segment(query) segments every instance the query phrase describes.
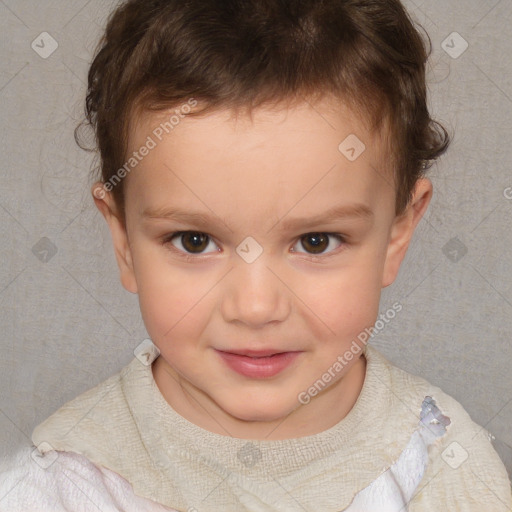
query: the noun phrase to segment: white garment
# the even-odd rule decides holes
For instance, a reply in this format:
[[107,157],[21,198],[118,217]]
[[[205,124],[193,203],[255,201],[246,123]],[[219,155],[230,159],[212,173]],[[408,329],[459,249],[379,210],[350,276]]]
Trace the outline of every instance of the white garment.
[[0,512],[7,512],[168,512],[174,510],[135,495],[131,485],[118,474],[103,467],[98,467],[82,455],[72,452],[63,452],[51,451],[39,457],[35,447],[25,447],[12,458],[2,460],[0,467]]
[[410,502],[422,479],[428,464],[428,448],[438,437],[442,437],[446,432],[446,426],[450,424],[450,420],[440,412],[431,397],[426,397],[422,405],[419,427],[413,434],[408,444],[395,464],[394,464],[366,488],[359,492],[345,512],[407,512]]

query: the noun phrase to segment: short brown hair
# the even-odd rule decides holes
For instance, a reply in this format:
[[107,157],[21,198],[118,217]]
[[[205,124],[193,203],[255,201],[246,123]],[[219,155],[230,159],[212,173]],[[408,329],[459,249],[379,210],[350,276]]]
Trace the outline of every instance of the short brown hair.
[[[372,133],[387,122],[391,152],[389,162],[396,188],[396,212],[401,213],[408,204],[416,181],[447,148],[450,140],[445,128],[431,118],[427,106],[425,71],[427,60],[432,50],[428,36],[429,50],[400,0],[129,0],[116,9],[111,15],[89,71],[86,104],[86,120],[75,129],[76,142],[82,147],[78,130],[86,124],[93,127],[101,159],[101,179],[106,184],[125,162],[130,128],[135,112],[163,111],[184,103],[192,97],[206,106],[196,114],[224,108],[250,110],[264,104],[315,98],[332,93],[364,118]],[[124,187],[122,182],[112,190],[115,201],[124,218]]]

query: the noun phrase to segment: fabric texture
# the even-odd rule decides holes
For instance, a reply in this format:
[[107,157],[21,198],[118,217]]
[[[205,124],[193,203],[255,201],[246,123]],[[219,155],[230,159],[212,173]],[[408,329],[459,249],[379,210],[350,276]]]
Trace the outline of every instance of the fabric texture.
[[89,512],[93,511],[110,512],[167,512],[173,510],[154,502],[135,495],[131,486],[124,478],[104,467],[98,467],[82,455],[72,452],[49,451],[40,457],[35,447],[25,447],[14,456],[0,463],[0,512]]
[[[153,512],[176,511],[135,495],[129,482],[117,474],[104,467],[95,465],[82,455],[72,452],[59,452],[52,449],[45,442],[37,448],[24,449],[9,463],[7,471],[0,473],[3,478],[0,487],[0,510],[15,512],[38,510],[58,512],[77,512],[90,510],[94,505],[98,510],[113,512]],[[428,446],[438,437],[444,435],[450,420],[442,415],[429,396],[423,403],[420,423],[398,461],[358,494],[345,512],[362,512],[372,510],[383,512],[398,512],[407,510],[407,504],[420,483],[428,463]]]
[[[424,380],[394,367],[376,350],[367,345],[365,352],[367,363],[366,378],[358,400],[347,416],[332,428],[311,436],[277,441],[247,441],[206,431],[177,414],[163,398],[153,378],[150,366],[135,358],[117,374],[66,404],[34,430],[32,440],[47,457],[54,451],[81,454],[101,470],[126,480],[125,495],[133,491],[138,496],[180,511],[246,511],[250,512],[315,510],[338,512],[407,510],[413,512],[437,510],[472,512],[512,510],[510,483],[503,464],[492,447],[487,432],[471,420],[460,404]],[[422,428],[421,420],[436,426],[443,417],[451,418],[445,432]],[[386,498],[386,491],[394,486],[396,491]],[[433,397],[425,405],[424,397]]]

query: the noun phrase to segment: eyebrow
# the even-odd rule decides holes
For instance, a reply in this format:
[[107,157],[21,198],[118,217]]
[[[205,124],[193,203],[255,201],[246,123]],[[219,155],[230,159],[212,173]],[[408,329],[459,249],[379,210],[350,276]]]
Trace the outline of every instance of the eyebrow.
[[142,219],[173,220],[187,224],[192,224],[200,226],[209,226],[224,222],[218,216],[206,214],[205,213],[180,210],[172,207],[164,207],[160,208],[147,208],[142,211]]
[[[358,219],[369,220],[373,218],[374,214],[372,210],[367,206],[363,204],[354,204],[352,205],[343,205],[334,207],[320,214],[301,218],[288,219],[287,214],[275,223],[269,231],[280,225],[279,231],[281,231],[312,227],[345,219]],[[220,217],[199,212],[185,211],[170,207],[165,207],[161,208],[146,208],[142,213],[143,219],[149,219],[173,220],[187,224],[205,227],[220,224],[226,224]]]
[[372,210],[367,206],[363,204],[355,204],[351,205],[342,205],[336,206],[320,214],[306,217],[289,219],[284,217],[276,223],[281,225],[280,230],[293,230],[299,228],[313,227],[322,224],[331,223],[339,220],[348,219],[356,219],[369,220],[373,218],[374,214]]

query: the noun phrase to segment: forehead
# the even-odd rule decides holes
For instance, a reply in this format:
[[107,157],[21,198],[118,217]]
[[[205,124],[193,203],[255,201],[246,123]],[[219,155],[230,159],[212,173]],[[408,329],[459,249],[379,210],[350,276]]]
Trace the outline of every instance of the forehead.
[[[377,141],[370,141],[370,135],[368,131],[368,120],[360,113],[353,110],[344,102],[330,95],[324,95],[320,99],[284,100],[279,103],[250,109],[242,107],[238,109],[220,108],[204,113],[200,113],[201,108],[207,105],[192,99],[185,100],[171,108],[161,111],[137,110],[132,116],[129,128],[129,139],[130,145],[136,145],[142,138],[152,133],[158,138],[159,127],[164,130],[163,137],[171,133],[181,135],[191,130],[200,130],[202,126],[206,128],[215,125],[224,127],[230,136],[249,132],[268,131],[269,125],[286,124],[288,129],[295,128],[299,130],[307,125],[318,128],[322,124],[324,129],[328,127],[334,130],[350,128],[359,134],[372,144]],[[380,139],[384,132],[371,135]],[[188,111],[195,115],[187,115]]]
[[[263,108],[253,111],[250,116],[237,114],[230,110],[221,110],[195,117],[179,116],[179,109],[140,116],[132,126],[129,139],[129,154],[151,141],[153,148],[130,175],[126,187],[126,201],[132,203],[139,213],[150,204],[183,201],[221,210],[227,199],[235,208],[241,208],[244,202],[260,203],[262,210],[276,204],[275,215],[281,215],[301,198],[301,207],[314,209],[325,200],[335,202],[342,192],[346,199],[353,195],[368,202],[375,202],[378,190],[390,188],[390,180],[384,165],[386,159],[380,134],[370,134],[361,118],[341,102],[331,99],[324,99],[313,104],[306,101],[286,107]],[[385,200],[394,199],[394,192]]]

